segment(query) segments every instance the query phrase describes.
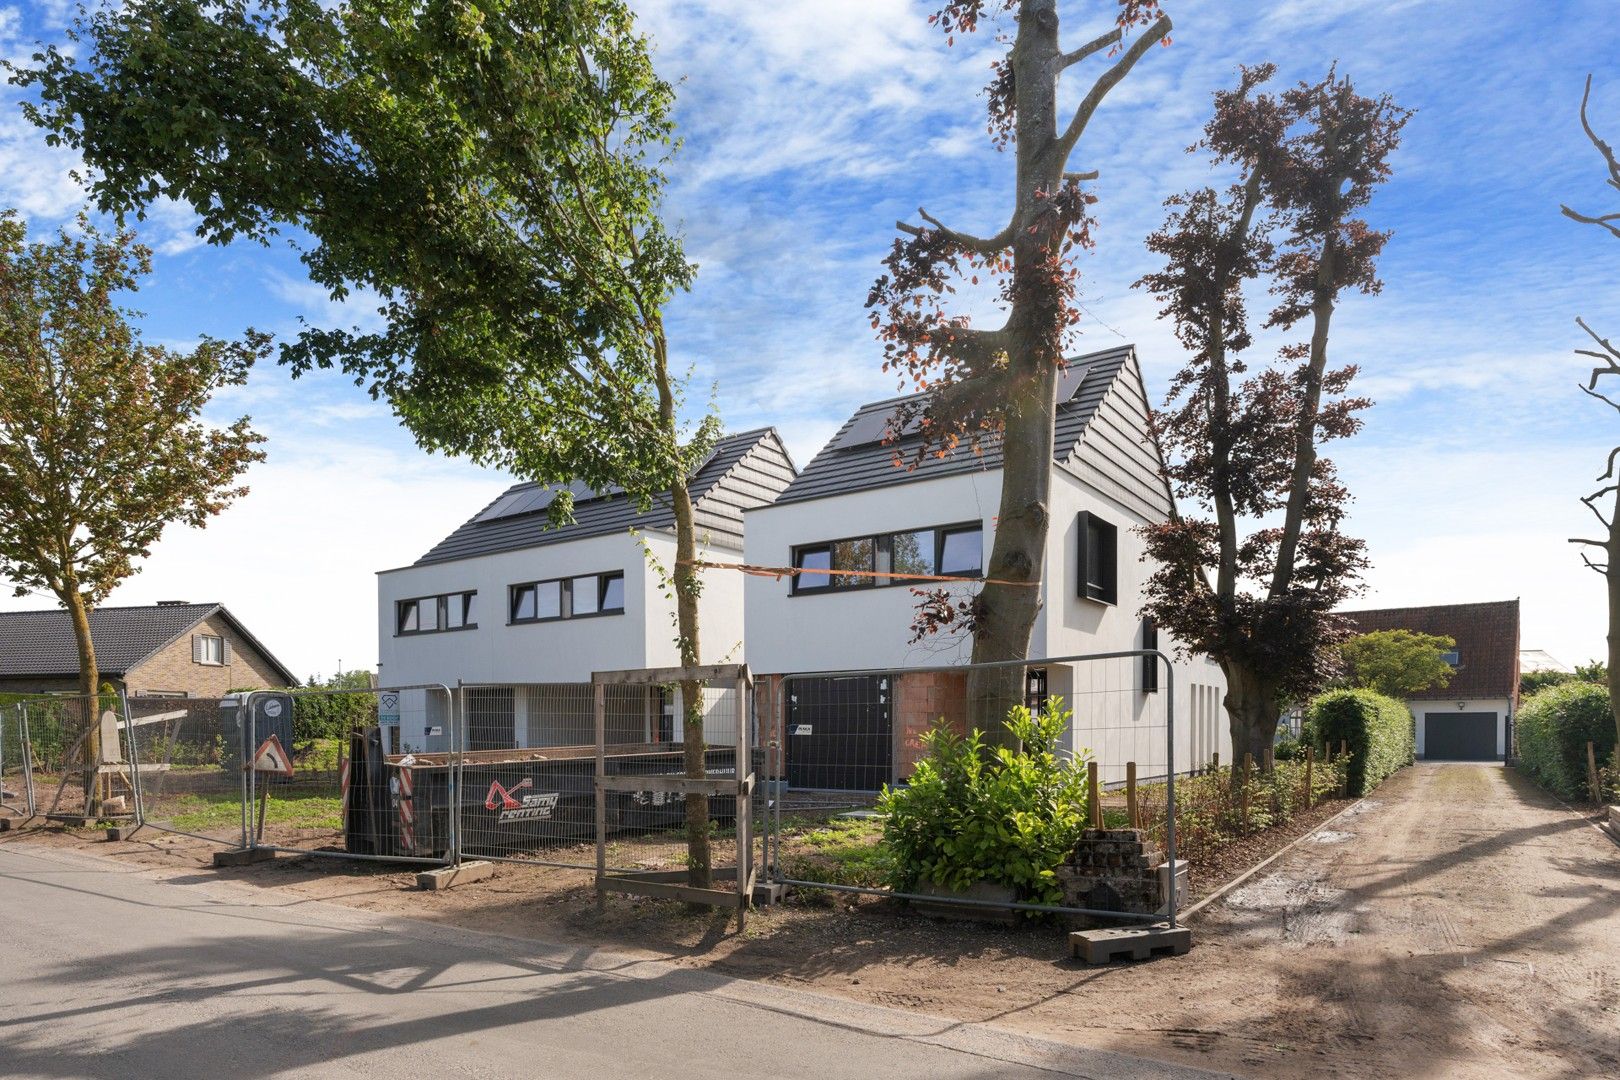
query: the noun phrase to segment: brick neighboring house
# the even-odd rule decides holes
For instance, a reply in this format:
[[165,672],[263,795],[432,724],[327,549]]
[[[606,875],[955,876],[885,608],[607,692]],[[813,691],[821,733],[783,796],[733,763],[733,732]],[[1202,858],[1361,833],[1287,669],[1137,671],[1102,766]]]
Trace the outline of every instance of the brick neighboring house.
[[1426,691],[1405,701],[1415,720],[1417,757],[1433,760],[1506,760],[1512,745],[1512,719],[1518,707],[1520,674],[1520,602],[1516,600],[1341,612],[1355,624],[1358,633],[1396,629],[1453,638],[1457,646],[1447,658],[1455,670],[1446,688]]
[[[99,608],[91,612],[90,621],[101,680],[136,696],[219,697],[233,690],[297,685],[298,680],[226,607],[217,603],[161,602],[155,605]],[[78,690],[79,660],[69,615],[62,609],[0,613],[0,693],[58,693]]]

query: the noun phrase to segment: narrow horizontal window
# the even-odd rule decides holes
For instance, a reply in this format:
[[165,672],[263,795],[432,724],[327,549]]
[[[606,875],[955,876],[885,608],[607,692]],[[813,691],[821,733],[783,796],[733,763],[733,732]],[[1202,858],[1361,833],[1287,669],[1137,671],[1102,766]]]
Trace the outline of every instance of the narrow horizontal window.
[[509,587],[511,618],[512,623],[551,621],[605,614],[616,614],[624,612],[624,572],[617,571],[536,582],[515,584]]
[[475,591],[466,591],[399,601],[396,610],[396,632],[400,635],[475,628]]

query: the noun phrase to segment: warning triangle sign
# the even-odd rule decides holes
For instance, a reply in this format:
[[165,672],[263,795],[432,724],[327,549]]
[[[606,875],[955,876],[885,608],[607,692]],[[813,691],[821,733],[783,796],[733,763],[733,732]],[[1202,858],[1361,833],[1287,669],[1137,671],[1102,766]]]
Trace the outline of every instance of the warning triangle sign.
[[274,773],[289,777],[294,776],[294,769],[290,756],[284,748],[276,735],[272,734],[263,741],[256,751],[252,766],[254,771]]

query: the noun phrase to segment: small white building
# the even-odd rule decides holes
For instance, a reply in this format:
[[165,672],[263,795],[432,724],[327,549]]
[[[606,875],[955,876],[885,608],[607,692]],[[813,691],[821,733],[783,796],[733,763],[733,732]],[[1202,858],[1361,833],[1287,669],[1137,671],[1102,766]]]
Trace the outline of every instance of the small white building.
[[[524,482],[508,490],[411,565],[378,573],[379,682],[387,687],[464,683],[481,689],[467,691],[467,749],[590,742],[588,683],[593,671],[678,666],[674,603],[651,556],[668,573],[675,561],[673,511],[666,497],[644,513],[620,490],[597,493],[576,485],[573,524],[551,528],[547,514],[555,489]],[[769,503],[794,479],[795,468],[775,430],[767,428],[724,437],[689,484],[703,561],[738,563],[743,557],[743,511]],[[744,634],[743,574],[733,571],[704,571],[700,615],[705,663],[742,663]],[[398,747],[433,750],[446,747],[438,694],[415,694],[400,703]],[[652,736],[668,729],[668,703],[647,723]],[[528,719],[545,703],[547,731],[530,730]]]
[[[994,447],[976,455],[966,448],[907,467],[895,462],[913,443],[885,444],[887,422],[904,397],[863,405],[775,501],[746,512],[746,562],[801,570],[790,578],[749,577],[745,588],[749,663],[757,678],[768,675],[775,705],[762,702],[785,745],[785,778],[794,787],[869,790],[909,774],[920,753],[919,735],[937,720],[965,720],[964,675],[906,670],[967,663],[972,642],[962,633],[912,643],[916,581],[884,578],[884,571],[976,577],[986,564],[999,506],[1002,458]],[[1072,359],[1061,379],[1053,458],[1050,537],[1030,655],[1034,659],[1158,647],[1172,653],[1176,644],[1139,614],[1147,573],[1137,527],[1166,519],[1173,505],[1160,454],[1148,428],[1149,406],[1134,348],[1126,346]],[[1122,779],[1126,760],[1148,775],[1165,770],[1165,694],[1151,665],[1129,660],[1031,665],[1029,697],[1062,696],[1076,712],[1070,743],[1094,750],[1109,780]],[[1175,663],[1176,769],[1205,765],[1225,743],[1224,678],[1217,664],[1196,656]],[[860,571],[861,576],[815,574],[816,570]]]
[[1512,744],[1512,720],[1518,706],[1520,673],[1520,602],[1516,600],[1342,612],[1353,622],[1358,633],[1395,630],[1449,637],[1456,645],[1445,657],[1454,670],[1446,686],[1415,695],[1405,702],[1414,717],[1416,756],[1425,760],[1505,761],[1510,755]]

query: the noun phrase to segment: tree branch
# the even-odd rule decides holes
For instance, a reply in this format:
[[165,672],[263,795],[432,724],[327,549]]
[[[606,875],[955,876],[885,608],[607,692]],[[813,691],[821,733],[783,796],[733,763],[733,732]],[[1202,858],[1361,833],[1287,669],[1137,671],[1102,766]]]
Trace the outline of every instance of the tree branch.
[[1614,528],[1614,523],[1600,512],[1595,504],[1596,500],[1611,492],[1620,491],[1620,482],[1603,488],[1586,496],[1581,497],[1579,501],[1583,503],[1612,535]]
[[[992,255],[1006,248],[1012,242],[1014,227],[1010,222],[1001,232],[990,238],[982,238],[954,230],[944,225],[923,208],[918,207],[919,216],[934,229],[956,244],[982,255]],[[925,230],[902,221],[896,221],[896,228],[903,233],[913,236],[921,236]]]
[[1124,77],[1149,49],[1167,35],[1173,27],[1169,15],[1161,15],[1114,65],[1101,75],[1078,107],[1066,130],[1058,141],[1058,152],[1063,160],[1071,152],[1101,101]]
[[[1588,107],[1593,78],[1589,74],[1586,80],[1580,108],[1580,118],[1583,129],[1589,140],[1604,158],[1609,174],[1608,185],[1620,190],[1620,163],[1613,150],[1593,129],[1588,119]],[[1620,217],[1615,214],[1592,216],[1582,214],[1568,206],[1561,204],[1560,210],[1566,217],[1581,223],[1598,225],[1620,239],[1620,228],[1610,223]]]
[[1061,71],[1122,40],[1123,31],[1117,27],[1072,51],[1058,56],[1058,70]]

